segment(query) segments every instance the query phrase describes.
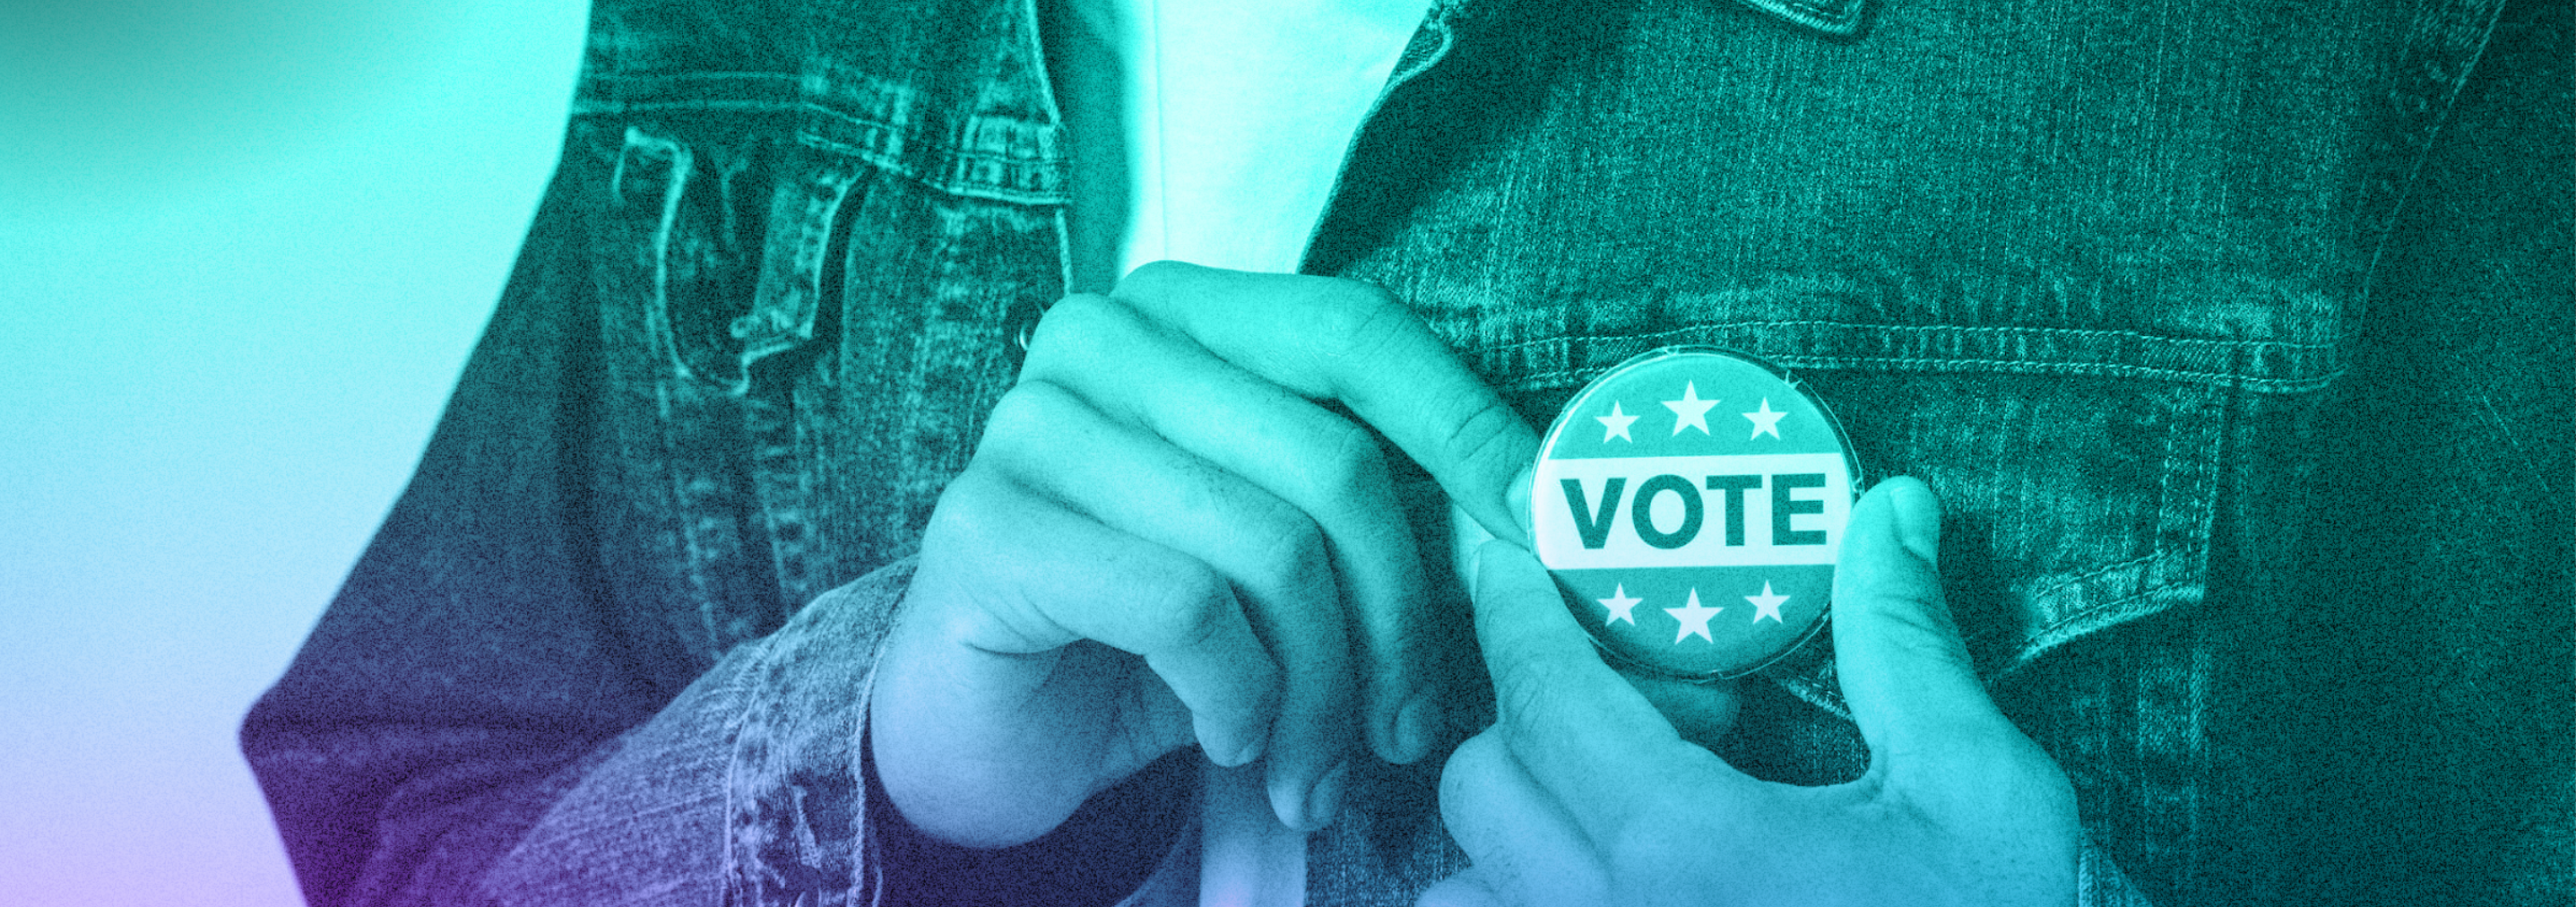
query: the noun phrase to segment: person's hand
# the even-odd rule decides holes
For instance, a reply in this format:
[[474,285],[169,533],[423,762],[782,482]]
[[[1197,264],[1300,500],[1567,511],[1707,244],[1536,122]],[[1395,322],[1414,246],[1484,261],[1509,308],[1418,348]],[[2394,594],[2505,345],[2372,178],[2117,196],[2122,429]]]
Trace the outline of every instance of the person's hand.
[[1377,757],[1401,763],[1429,755],[1443,729],[1442,653],[1433,650],[1421,557],[1372,426],[1423,467],[1455,502],[1496,535],[1526,540],[1510,491],[1536,452],[1536,435],[1408,312],[1375,287],[1331,278],[1240,273],[1166,263],[1139,268],[1106,296],[1072,296],[1054,306],[1035,329],[1020,382],[997,405],[971,463],[943,494],[926,530],[917,569],[877,672],[870,717],[871,750],[882,787],[909,821],[938,837],[972,847],[1017,844],[1055,828],[1085,800],[1174,749],[1196,742],[1217,764],[1261,761],[1271,807],[1287,825],[1310,830],[1329,820],[1363,738]]
[[1941,596],[1936,567],[1938,503],[1920,481],[1900,477],[1882,483],[1855,506],[1837,566],[1832,623],[1841,684],[1872,755],[1865,776],[1845,785],[1802,787],[1757,781],[1677,735],[1665,718],[1603,664],[1562,604],[1553,581],[1526,551],[1497,541],[1479,547],[1473,583],[1478,638],[1496,686],[1498,724],[1458,747],[1445,766],[1439,795],[1443,819],[1473,866],[1424,893],[1422,907],[1560,907],[1568,904],[1813,905],[1880,904],[2064,905],[2073,902],[2079,833],[2072,791],[2058,767],[1998,711],[1977,682]]

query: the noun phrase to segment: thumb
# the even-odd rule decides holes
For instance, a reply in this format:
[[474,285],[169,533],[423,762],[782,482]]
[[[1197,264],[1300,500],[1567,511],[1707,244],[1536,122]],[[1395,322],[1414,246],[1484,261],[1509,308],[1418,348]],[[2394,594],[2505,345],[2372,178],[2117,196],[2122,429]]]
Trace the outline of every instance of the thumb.
[[1832,621],[1839,679],[1856,723],[1873,751],[1896,753],[1954,749],[1957,743],[1995,733],[2016,733],[1983,689],[1944,599],[1937,569],[1940,506],[1937,498],[1920,480],[1900,476],[1877,484],[1852,510],[1835,571]]

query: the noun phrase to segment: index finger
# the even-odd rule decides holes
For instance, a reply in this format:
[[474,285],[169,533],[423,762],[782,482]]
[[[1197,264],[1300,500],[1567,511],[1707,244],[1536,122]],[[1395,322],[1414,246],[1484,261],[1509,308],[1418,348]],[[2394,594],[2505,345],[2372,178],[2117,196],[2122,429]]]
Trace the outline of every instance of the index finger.
[[1173,326],[1219,358],[1310,398],[1338,400],[1421,465],[1460,507],[1493,535],[1527,546],[1529,539],[1522,473],[1534,459],[1538,435],[1413,315],[1379,288],[1335,278],[1228,271],[1174,262],[1158,262],[1136,269],[1111,294],[1163,324]]
[[1572,810],[1594,840],[1604,840],[1616,817],[1637,814],[1637,798],[1665,792],[1660,784],[1639,784],[1641,776],[1664,780],[1720,777],[1735,771],[1707,751],[1685,741],[1652,704],[1602,661],[1584,632],[1567,612],[1554,582],[1531,554],[1506,543],[1490,540],[1475,550],[1475,617],[1477,636],[1495,688],[1497,721],[1513,751],[1533,777]]

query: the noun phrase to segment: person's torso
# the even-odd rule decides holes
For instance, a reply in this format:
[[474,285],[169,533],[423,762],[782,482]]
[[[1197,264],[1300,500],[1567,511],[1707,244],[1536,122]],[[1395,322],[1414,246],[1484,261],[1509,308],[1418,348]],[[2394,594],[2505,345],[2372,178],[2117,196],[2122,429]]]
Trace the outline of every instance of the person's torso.
[[[2421,10],[2373,2],[2245,4],[1885,1],[1847,38],[1715,0],[1592,4],[1441,3],[1394,68],[1398,80],[1357,135],[1302,269],[1385,285],[1539,426],[1590,376],[1645,349],[1681,342],[1731,347],[1788,367],[1842,419],[1867,476],[1919,475],[1945,498],[1944,572],[1972,650],[2006,708],[2070,768],[2098,837],[2148,891],[2188,904],[2273,874],[2264,791],[2228,790],[2226,741],[2263,736],[2217,708],[2229,608],[2266,600],[2295,535],[2244,521],[2283,510],[2318,393],[2343,370],[2378,248],[2461,62],[2440,3]],[[777,625],[797,604],[909,552],[945,481],[970,458],[983,416],[1013,377],[1020,333],[1067,287],[1073,177],[1032,3],[943,2],[798,9],[766,19],[685,5],[607,4],[596,25],[571,142],[607,190],[592,238],[605,305],[603,366],[620,393],[602,405],[603,552],[636,628],[684,672]],[[1455,863],[1428,800],[1431,763],[1355,784],[1359,811],[1315,840],[1314,903],[1393,903]],[[1730,757],[1759,775],[1811,782],[1853,775],[1863,756],[1815,659],[1752,701]]]

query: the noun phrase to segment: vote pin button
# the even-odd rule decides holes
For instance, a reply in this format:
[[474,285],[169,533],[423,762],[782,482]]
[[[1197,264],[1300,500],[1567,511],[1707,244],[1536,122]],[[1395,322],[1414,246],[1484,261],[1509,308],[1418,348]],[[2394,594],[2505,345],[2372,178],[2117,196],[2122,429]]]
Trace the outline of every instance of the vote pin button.
[[1825,407],[1772,366],[1739,354],[1708,347],[1666,347],[1630,359],[1597,378],[1564,407],[1540,450],[1531,497],[1535,552],[1558,580],[1577,619],[1610,655],[1653,672],[1689,679],[1724,679],[1747,675],[1793,650],[1817,632],[1827,614],[1833,569],[1860,477],[1850,445]]

